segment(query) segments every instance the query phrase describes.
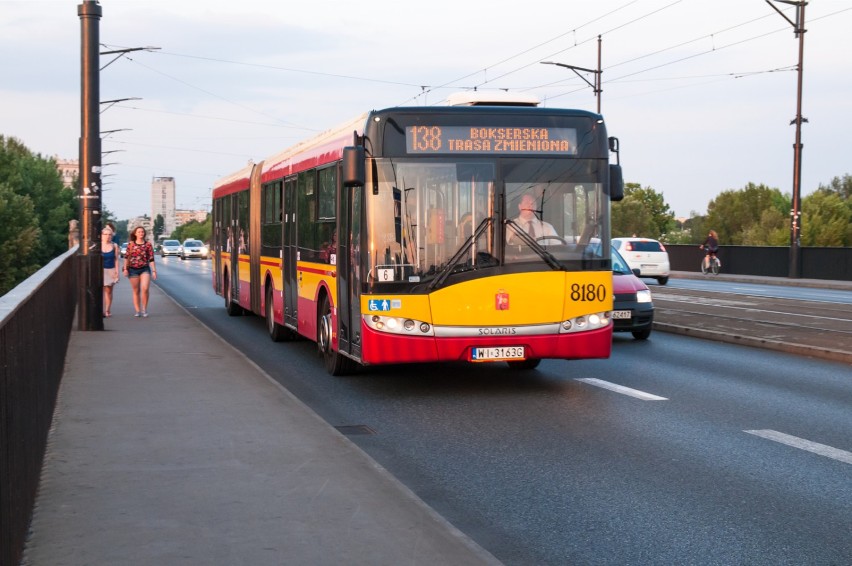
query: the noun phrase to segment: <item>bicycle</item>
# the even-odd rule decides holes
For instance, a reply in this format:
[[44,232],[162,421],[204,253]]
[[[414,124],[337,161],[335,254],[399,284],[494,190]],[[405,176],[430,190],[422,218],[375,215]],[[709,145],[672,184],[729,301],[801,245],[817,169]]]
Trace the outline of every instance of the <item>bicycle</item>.
[[704,257],[701,261],[701,270],[702,274],[706,274],[711,273],[714,275],[718,275],[721,267],[721,264],[715,254],[708,254],[709,258],[705,265]]

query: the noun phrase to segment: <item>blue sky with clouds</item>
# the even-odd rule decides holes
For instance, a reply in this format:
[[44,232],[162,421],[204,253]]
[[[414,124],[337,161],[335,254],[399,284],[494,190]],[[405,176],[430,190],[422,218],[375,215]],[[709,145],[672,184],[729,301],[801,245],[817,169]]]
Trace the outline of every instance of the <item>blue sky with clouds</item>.
[[[547,60],[587,68],[597,67],[598,34],[602,39],[602,109],[610,134],[620,137],[625,180],[657,189],[679,217],[706,211],[707,203],[722,191],[760,182],[788,193],[792,190],[798,42],[791,26],[764,0],[618,0],[453,2],[440,0],[417,6],[386,0],[291,3],[264,0],[185,2],[158,0],[103,0],[99,40],[109,49],[154,46],[160,50],[132,53],[110,63],[112,56],[101,56],[100,99],[140,98],[111,106],[101,114],[101,130],[123,130],[104,137],[105,188],[104,205],[122,219],[150,212],[150,180],[159,175],[176,177],[178,208],[206,208],[214,180],[371,109],[402,105],[432,105],[459,90],[497,88],[537,95],[546,106],[596,109],[593,91],[569,69],[540,63]],[[0,0],[0,134],[18,138],[36,153],[76,159],[80,134],[80,23],[76,0]],[[852,1],[816,0],[807,4],[804,59],[802,192],[806,194],[835,177],[852,173],[848,151],[852,144]],[[793,20],[794,12],[788,4],[772,2]]]

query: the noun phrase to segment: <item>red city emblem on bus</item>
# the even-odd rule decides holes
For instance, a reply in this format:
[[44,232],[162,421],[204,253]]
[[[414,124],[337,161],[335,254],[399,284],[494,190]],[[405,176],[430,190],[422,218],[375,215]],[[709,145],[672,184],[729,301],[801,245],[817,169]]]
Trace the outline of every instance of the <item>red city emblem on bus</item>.
[[509,310],[509,294],[502,289],[497,292],[495,296],[495,310]]

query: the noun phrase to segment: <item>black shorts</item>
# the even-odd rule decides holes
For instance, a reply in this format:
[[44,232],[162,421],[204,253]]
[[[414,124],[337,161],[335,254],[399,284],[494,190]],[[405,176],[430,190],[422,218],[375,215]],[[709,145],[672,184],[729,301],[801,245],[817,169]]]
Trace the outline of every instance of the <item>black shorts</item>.
[[146,273],[151,274],[150,266],[146,266],[140,268],[128,267],[128,278],[139,277],[141,274]]

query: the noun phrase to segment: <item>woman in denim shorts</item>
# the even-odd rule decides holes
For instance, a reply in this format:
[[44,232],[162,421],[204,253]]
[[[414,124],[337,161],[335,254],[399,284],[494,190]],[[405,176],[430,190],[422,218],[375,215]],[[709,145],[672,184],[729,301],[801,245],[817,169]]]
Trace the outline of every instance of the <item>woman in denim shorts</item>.
[[147,309],[149,298],[150,279],[156,279],[156,268],[154,260],[154,252],[152,244],[146,240],[147,233],[145,227],[137,226],[132,233],[125,254],[125,259],[123,272],[129,279],[132,287],[135,312],[135,317],[148,317]]

